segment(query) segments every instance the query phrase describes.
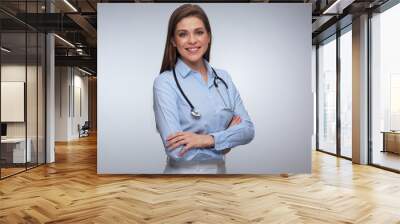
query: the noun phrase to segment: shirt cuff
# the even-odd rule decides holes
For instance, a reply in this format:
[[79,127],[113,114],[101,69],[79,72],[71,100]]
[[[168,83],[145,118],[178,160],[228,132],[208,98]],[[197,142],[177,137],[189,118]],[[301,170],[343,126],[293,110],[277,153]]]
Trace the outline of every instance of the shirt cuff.
[[224,133],[222,132],[215,132],[217,133],[213,133],[209,134],[214,138],[214,149],[218,151],[224,150],[225,149],[230,148],[230,145],[228,141],[226,141],[226,137]]

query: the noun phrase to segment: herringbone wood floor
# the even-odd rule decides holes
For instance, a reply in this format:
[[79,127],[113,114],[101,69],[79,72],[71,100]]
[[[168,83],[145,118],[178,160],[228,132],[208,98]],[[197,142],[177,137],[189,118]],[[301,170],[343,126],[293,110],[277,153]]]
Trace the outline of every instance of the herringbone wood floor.
[[66,144],[56,144],[56,163],[40,167],[4,180],[0,181],[0,223],[212,223],[385,223],[400,223],[400,175],[368,166],[353,165],[351,162],[318,152],[313,152],[313,173],[308,175],[290,175],[286,177],[266,175],[190,176],[112,175],[99,177],[96,173],[96,142],[94,137],[90,137]]

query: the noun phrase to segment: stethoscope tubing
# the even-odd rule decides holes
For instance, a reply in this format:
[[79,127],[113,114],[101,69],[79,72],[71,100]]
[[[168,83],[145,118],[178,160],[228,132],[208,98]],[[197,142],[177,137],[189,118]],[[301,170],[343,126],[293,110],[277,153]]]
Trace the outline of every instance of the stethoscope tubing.
[[[177,78],[176,74],[175,67],[173,69],[173,73],[174,79],[179,90],[182,95],[191,108],[191,113],[194,118],[199,119],[201,116],[199,112],[195,110],[195,108],[182,89],[180,84]],[[217,80],[218,79],[223,83],[227,90],[228,92],[228,86],[226,82],[220,77],[219,77],[214,69],[214,68],[211,67],[212,70],[215,77],[213,83],[216,88],[218,93],[222,99],[225,107],[229,107],[226,104],[224,99],[222,95],[219,90]],[[229,102],[231,105],[231,102],[229,96],[228,97]]]

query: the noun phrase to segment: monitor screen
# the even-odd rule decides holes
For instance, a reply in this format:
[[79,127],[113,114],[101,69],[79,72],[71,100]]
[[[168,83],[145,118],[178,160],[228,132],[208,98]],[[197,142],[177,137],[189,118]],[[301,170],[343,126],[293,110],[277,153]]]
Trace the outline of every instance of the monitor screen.
[[1,123],[1,136],[7,136],[7,124],[5,123]]

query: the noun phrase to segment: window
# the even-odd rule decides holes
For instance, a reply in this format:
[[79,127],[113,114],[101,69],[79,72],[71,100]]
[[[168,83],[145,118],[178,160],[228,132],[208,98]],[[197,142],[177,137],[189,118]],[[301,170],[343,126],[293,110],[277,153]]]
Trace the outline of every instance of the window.
[[329,39],[326,43],[319,45],[318,52],[318,108],[319,106],[318,113],[319,120],[318,125],[318,149],[332,153],[336,153],[336,83],[336,41],[335,36]]
[[340,37],[340,123],[340,144],[341,142],[340,152],[341,156],[352,158],[352,38],[351,25],[345,30],[344,30]]
[[381,13],[373,15],[371,21],[372,47],[371,56],[372,60],[371,83],[371,122],[372,152],[371,156],[373,164],[397,170],[400,170],[400,132],[398,132],[400,129],[400,65],[399,61],[400,43],[400,34],[398,31],[398,25],[400,22],[400,5],[397,5]]

